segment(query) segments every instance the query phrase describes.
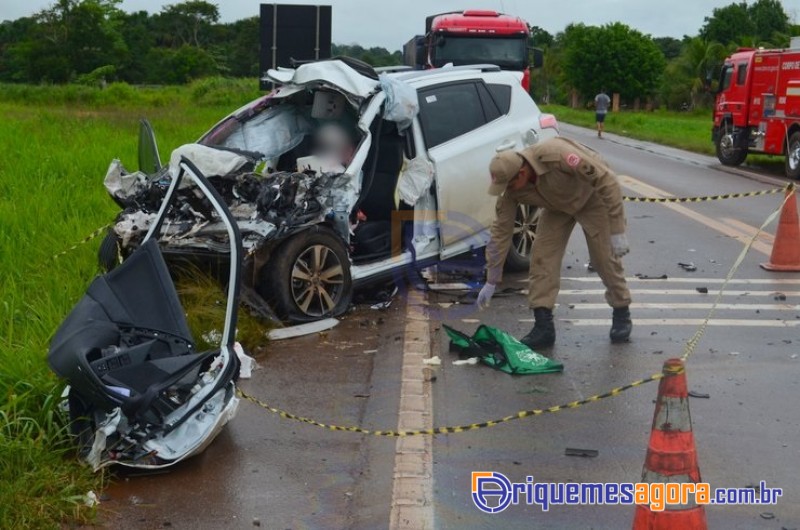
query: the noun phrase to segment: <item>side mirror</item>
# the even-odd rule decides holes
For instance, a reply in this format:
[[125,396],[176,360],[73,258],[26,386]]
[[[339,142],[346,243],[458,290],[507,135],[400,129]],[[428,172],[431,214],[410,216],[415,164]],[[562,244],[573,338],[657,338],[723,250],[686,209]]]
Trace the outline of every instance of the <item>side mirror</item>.
[[542,49],[536,48],[529,48],[529,62],[531,68],[539,68],[543,66],[544,62],[544,53]]

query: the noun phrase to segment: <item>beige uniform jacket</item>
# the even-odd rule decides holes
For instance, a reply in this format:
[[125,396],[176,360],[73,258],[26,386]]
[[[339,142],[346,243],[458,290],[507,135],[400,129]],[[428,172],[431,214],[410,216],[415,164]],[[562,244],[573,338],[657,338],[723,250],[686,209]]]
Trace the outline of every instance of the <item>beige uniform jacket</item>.
[[[502,269],[511,243],[518,204],[526,204],[574,215],[582,209],[592,195],[597,194],[608,213],[608,220],[611,234],[624,233],[626,225],[621,190],[615,173],[610,170],[600,155],[586,147],[566,138],[557,137],[529,147],[519,152],[532,167],[537,175],[536,184],[529,183],[519,191],[508,190],[497,199],[495,219],[490,232],[491,238],[486,249],[488,283],[497,284],[502,280]],[[590,233],[596,232],[597,227],[581,225],[583,229]]]

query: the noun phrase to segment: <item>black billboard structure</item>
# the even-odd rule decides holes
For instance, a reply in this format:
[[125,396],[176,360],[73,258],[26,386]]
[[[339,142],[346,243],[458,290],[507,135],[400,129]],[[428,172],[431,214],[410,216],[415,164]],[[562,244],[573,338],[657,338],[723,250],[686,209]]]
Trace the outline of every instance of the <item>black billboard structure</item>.
[[[260,70],[262,74],[271,68],[296,66],[296,61],[308,61],[331,58],[331,36],[332,14],[331,6],[314,5],[260,4]],[[261,89],[270,89],[270,83],[261,81]]]

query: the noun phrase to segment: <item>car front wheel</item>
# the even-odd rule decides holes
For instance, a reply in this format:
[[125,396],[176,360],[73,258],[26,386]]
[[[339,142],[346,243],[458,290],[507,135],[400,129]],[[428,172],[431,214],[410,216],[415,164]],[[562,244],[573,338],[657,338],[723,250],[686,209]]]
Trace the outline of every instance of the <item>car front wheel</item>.
[[517,210],[512,238],[512,243],[506,259],[505,269],[511,272],[519,272],[528,270],[532,245],[535,238],[537,228],[540,214],[540,210],[534,206],[523,204],[519,204]]
[[313,227],[290,238],[274,251],[272,259],[260,270],[258,290],[263,297],[273,303],[273,308],[280,317],[290,321],[308,321],[340,315],[346,311],[352,297],[352,286],[348,253],[341,239],[332,230],[322,227]]

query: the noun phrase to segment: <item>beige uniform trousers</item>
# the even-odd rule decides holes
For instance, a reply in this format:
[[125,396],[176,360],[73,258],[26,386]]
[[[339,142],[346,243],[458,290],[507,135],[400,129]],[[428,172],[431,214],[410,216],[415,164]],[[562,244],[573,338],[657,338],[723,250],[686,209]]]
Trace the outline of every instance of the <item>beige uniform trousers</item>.
[[531,308],[543,307],[553,309],[560,287],[561,267],[567,244],[576,223],[580,224],[583,229],[588,248],[591,263],[606,287],[605,298],[608,304],[614,308],[630,306],[631,296],[625,278],[621,259],[612,254],[610,240],[610,226],[607,208],[597,195],[593,195],[574,216],[560,211],[543,209],[536,232],[531,254],[528,301]]

